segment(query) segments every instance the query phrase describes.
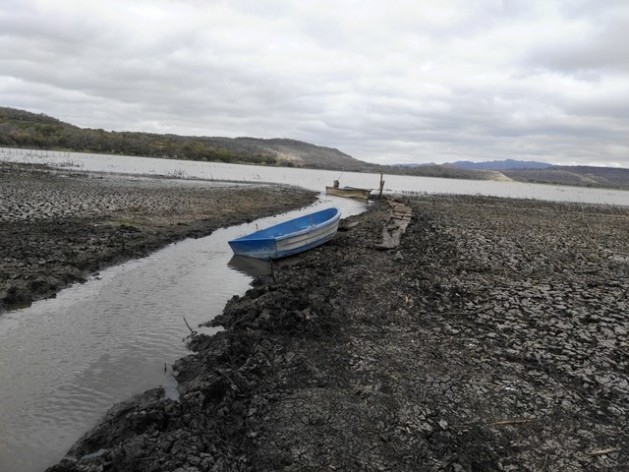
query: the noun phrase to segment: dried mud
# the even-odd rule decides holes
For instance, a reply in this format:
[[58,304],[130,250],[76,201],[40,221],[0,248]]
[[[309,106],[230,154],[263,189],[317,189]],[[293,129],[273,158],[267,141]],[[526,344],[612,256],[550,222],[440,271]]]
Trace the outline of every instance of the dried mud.
[[195,353],[175,362],[180,400],[167,399],[159,388],[114,406],[99,425],[83,437],[51,472],[104,471],[457,471],[617,471],[628,470],[629,355],[628,328],[629,210],[623,209],[486,198],[437,196],[403,200],[413,211],[413,219],[396,250],[377,250],[390,207],[381,201],[356,218],[327,245],[279,264],[242,297],[234,297],[215,323],[227,328],[213,337],[195,336],[189,344]]
[[187,238],[207,236],[216,229],[307,205],[314,201],[315,193],[288,186],[247,185],[191,180],[140,177],[53,170],[47,167],[8,163],[0,163],[0,297],[0,311],[28,305],[36,300],[53,296],[61,289],[73,283],[84,281],[89,274],[123,261],[144,256],[170,243]]

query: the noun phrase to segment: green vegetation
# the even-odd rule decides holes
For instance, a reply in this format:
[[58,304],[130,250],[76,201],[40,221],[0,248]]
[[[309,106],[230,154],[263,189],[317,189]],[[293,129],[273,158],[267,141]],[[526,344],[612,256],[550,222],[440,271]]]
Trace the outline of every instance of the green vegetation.
[[577,166],[553,166],[542,169],[522,169],[478,170],[466,169],[447,164],[403,165],[385,166],[360,161],[336,149],[311,144],[290,139],[263,139],[244,137],[235,138],[215,137],[195,137],[134,132],[118,132],[99,129],[83,129],[48,116],[0,106],[0,147],[11,147],[126,155],[176,159],[322,169],[350,172],[363,172],[461,179],[488,180],[504,180],[590,187],[629,189],[629,169]]
[[47,116],[10,108],[0,107],[0,146],[12,147],[130,155],[191,160],[231,162],[242,162],[267,165],[277,165],[275,153],[250,152],[246,149],[237,149],[227,140],[219,138],[190,137],[133,132],[110,132],[100,129],[83,129]]
[[411,167],[375,165],[358,160],[338,150],[289,139],[261,139],[245,137],[236,138],[214,137],[192,137],[133,132],[111,132],[100,129],[83,129],[48,116],[0,106],[0,147],[12,147],[127,155],[190,160],[313,168],[352,172],[366,172],[471,179],[490,179],[491,175],[482,171],[471,171],[445,166],[432,165]]

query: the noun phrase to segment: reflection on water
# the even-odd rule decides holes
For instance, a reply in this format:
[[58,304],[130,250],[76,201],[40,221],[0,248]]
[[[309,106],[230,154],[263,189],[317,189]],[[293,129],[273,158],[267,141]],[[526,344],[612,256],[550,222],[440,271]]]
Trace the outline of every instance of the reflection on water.
[[272,275],[273,266],[272,266],[273,262],[247,257],[236,255],[234,255],[227,264],[232,269],[249,276],[253,278],[262,277]]

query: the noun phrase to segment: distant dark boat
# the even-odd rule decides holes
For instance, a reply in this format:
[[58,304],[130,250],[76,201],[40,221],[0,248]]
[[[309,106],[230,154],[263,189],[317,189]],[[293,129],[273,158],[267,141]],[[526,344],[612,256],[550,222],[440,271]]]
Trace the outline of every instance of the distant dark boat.
[[283,222],[241,237],[227,242],[236,255],[268,260],[281,258],[300,253],[323,244],[333,238],[337,231],[341,214],[339,209],[334,207],[319,211]]
[[371,190],[372,189],[366,189],[351,187],[334,187],[326,186],[326,194],[336,196],[355,199],[362,200],[368,200]]

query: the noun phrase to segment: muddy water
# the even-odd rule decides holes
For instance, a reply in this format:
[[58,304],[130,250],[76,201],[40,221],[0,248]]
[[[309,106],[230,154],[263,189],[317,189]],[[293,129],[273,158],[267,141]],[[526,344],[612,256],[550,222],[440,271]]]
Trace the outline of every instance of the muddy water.
[[[183,340],[189,333],[186,322],[194,328],[220,313],[229,298],[245,292],[252,280],[248,273],[251,269],[233,260],[227,240],[263,226],[324,206],[340,206],[344,217],[364,211],[364,204],[334,197],[322,197],[320,202],[311,208],[217,231],[209,237],[174,244],[149,257],[104,271],[86,283],[72,287],[60,293],[57,298],[36,303],[27,309],[8,313],[0,318],[0,472],[39,472],[59,460],[67,449],[114,403],[141,391],[161,385],[171,386],[174,378],[163,368],[187,353]],[[210,327],[198,331],[212,332]]]

